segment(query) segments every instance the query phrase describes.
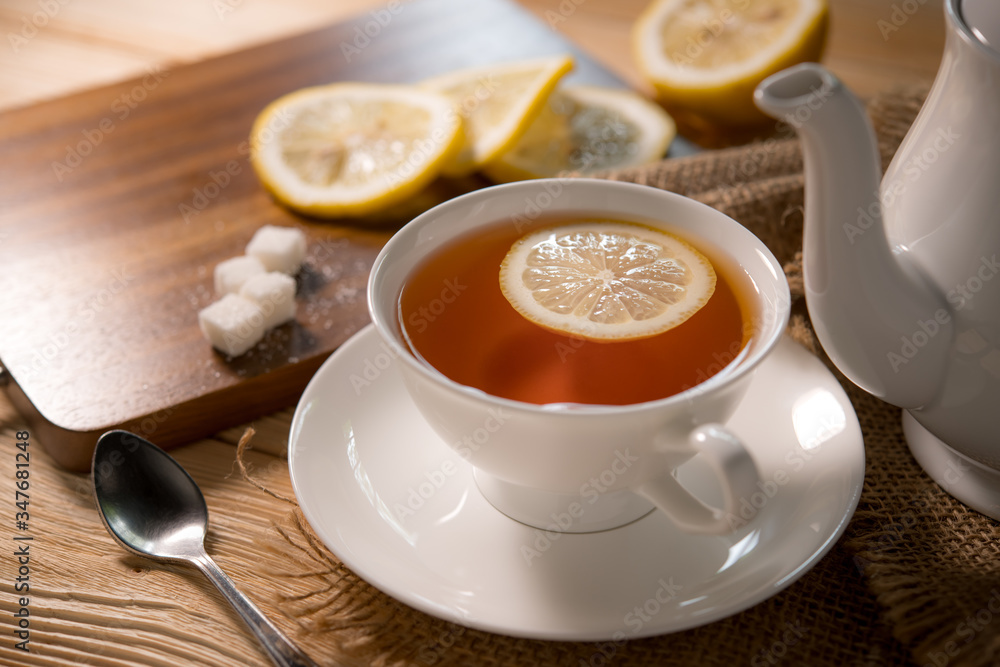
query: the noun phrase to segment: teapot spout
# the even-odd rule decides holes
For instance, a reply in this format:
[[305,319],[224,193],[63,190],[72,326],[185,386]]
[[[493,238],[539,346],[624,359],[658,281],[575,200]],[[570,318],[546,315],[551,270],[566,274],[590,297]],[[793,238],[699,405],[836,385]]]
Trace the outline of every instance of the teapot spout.
[[883,227],[880,197],[881,166],[876,138],[862,104],[826,68],[807,62],[777,73],[762,82],[755,92],[755,103],[766,113],[789,124],[799,135],[803,148],[805,179],[805,223],[803,245],[803,267],[807,306],[817,337],[834,364],[852,381],[871,394],[902,408],[918,408],[931,403],[942,385],[953,336],[953,319],[945,296],[908,261],[906,248],[891,248]]

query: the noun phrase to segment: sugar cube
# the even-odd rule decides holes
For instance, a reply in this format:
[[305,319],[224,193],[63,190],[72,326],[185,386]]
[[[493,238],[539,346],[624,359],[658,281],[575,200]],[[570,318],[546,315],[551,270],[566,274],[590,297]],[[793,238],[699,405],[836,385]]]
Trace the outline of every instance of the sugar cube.
[[240,290],[240,296],[257,304],[260,308],[264,316],[264,324],[266,329],[276,327],[289,320],[294,318],[296,310],[295,295],[295,279],[281,272],[269,272],[250,277]]
[[257,258],[243,255],[231,258],[218,263],[214,270],[214,278],[215,290],[218,295],[223,295],[231,293],[237,293],[250,276],[263,274],[267,271],[264,266]]
[[200,311],[198,315],[199,325],[203,333],[215,348],[230,356],[237,356],[247,351],[263,338],[266,329],[264,313],[257,304],[236,294],[230,293]]
[[257,258],[268,271],[277,271],[291,275],[298,271],[305,257],[306,249],[306,241],[304,233],[300,230],[295,228],[270,225],[264,225],[257,230],[246,247],[246,254]]

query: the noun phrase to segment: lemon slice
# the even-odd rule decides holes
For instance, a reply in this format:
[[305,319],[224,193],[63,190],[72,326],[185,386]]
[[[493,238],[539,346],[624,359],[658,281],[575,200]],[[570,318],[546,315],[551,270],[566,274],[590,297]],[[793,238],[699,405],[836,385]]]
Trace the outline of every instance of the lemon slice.
[[559,56],[461,69],[424,81],[420,87],[445,94],[451,98],[456,112],[464,120],[465,142],[454,160],[444,167],[444,172],[450,176],[462,176],[474,171],[506,150],[520,137],[540,111],[549,95],[558,82],[574,66],[571,56]]
[[632,91],[590,86],[565,86],[554,91],[544,109],[513,148],[482,169],[493,181],[502,182],[554,176],[568,172],[586,174],[604,170],[644,164],[661,159],[676,135],[676,126],[671,117],[659,106]]
[[755,86],[770,74],[800,62],[818,60],[824,47],[828,24],[828,7],[825,0],[656,0],[640,16],[633,28],[632,43],[637,64],[643,75],[655,86],[664,105],[674,113],[683,110],[715,123],[742,125],[763,121],[766,117],[753,104],[752,96]]
[[500,288],[505,297],[522,316],[543,327],[561,333],[595,340],[617,341],[648,337],[668,330],[684,322],[708,302],[715,289],[716,273],[708,259],[684,241],[665,232],[635,224],[616,222],[594,221],[544,229],[529,234],[516,242],[502,261],[500,272]]
[[360,216],[382,210],[416,193],[436,177],[461,144],[461,119],[454,114],[451,101],[446,96],[409,86],[356,83],[339,83],[302,89],[275,100],[259,114],[250,133],[251,160],[258,177],[279,201],[302,213],[324,217]]

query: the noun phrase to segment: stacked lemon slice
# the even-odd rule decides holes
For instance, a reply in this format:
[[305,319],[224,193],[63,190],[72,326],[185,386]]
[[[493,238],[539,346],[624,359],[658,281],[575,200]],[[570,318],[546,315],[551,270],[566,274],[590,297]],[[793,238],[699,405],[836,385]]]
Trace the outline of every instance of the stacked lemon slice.
[[458,70],[412,85],[339,83],[303,89],[275,100],[258,115],[251,134],[251,161],[262,183],[280,201],[294,210],[320,217],[358,217],[376,213],[412,197],[440,175],[456,177],[480,171],[499,181],[554,175],[566,171],[581,173],[636,164],[661,158],[675,135],[675,126],[665,111],[632,91],[562,86],[562,78],[574,66],[570,56],[563,55]]
[[440,176],[460,177],[479,172],[498,182],[558,175],[565,172],[580,174],[644,164],[663,157],[677,132],[672,113],[689,127],[751,125],[764,119],[751,100],[754,87],[768,74],[801,61],[819,59],[825,42],[829,12],[826,0],[651,0],[633,28],[632,39],[637,67],[658,95],[657,104],[630,90],[565,85],[562,79],[574,66],[570,56],[561,55],[461,69],[412,85],[340,83],[300,90],[274,101],[258,116],[251,135],[251,162],[264,185],[284,204],[303,213],[326,217],[358,217],[376,213],[430,191],[425,187]]
[[566,171],[581,174],[648,163],[663,158],[676,133],[676,127],[670,116],[659,106],[631,91],[588,86],[564,86],[553,93],[540,113],[511,148],[483,167],[484,172],[492,179],[499,182],[556,176]]
[[456,114],[464,120],[465,139],[459,153],[442,169],[447,176],[461,176],[475,171],[510,149],[543,108],[548,97],[563,76],[573,68],[573,60],[567,56],[464,69],[445,74],[424,82],[421,87],[447,95],[451,99]]

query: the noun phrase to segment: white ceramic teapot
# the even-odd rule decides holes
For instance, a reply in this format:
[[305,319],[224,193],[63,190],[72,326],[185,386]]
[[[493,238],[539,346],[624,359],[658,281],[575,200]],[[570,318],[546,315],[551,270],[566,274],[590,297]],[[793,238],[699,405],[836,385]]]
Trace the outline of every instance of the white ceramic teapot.
[[761,109],[793,126],[801,138],[805,160],[806,200],[803,260],[807,306],[820,342],[838,368],[863,389],[904,409],[904,431],[911,450],[924,469],[953,496],[993,518],[1000,518],[1000,4],[994,0],[944,0],[948,35],[940,69],[925,104],[882,179],[875,136],[861,103],[819,64],[799,65],[771,76],[759,85],[754,98]]

